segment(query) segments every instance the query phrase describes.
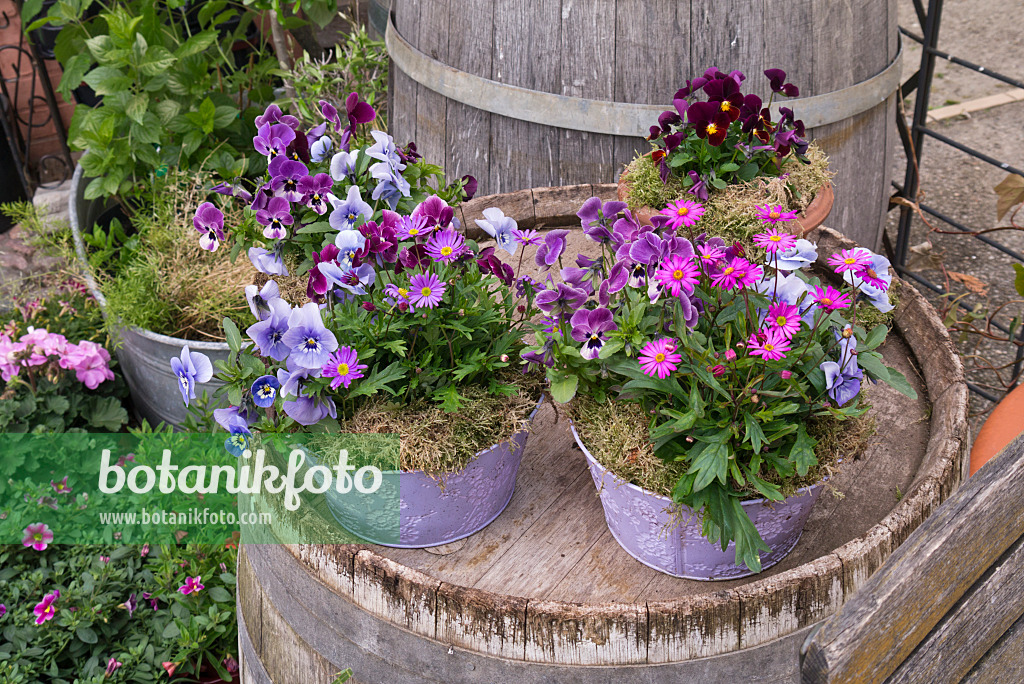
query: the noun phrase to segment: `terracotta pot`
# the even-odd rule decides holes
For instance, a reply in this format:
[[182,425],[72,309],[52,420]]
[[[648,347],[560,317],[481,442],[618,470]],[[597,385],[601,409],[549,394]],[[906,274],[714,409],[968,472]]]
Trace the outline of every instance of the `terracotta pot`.
[[973,443],[970,458],[970,475],[972,475],[1024,431],[1024,385],[1020,385],[1004,397],[992,412],[983,425]]
[[[814,198],[803,213],[799,215],[791,228],[794,235],[804,236],[821,225],[828,216],[834,203],[834,192],[830,183],[826,183],[816,193]],[[646,206],[638,209],[633,215],[644,225],[651,225],[651,218],[660,211]],[[617,183],[617,198],[625,203],[630,185],[623,180],[623,173]]]

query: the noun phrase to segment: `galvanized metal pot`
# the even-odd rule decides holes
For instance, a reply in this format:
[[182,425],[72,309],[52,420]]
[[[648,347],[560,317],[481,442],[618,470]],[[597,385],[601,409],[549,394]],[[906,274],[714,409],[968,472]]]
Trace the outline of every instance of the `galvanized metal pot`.
[[[449,543],[466,537],[484,528],[497,518],[506,507],[513,495],[517,476],[528,435],[527,429],[513,435],[510,440],[493,446],[477,454],[461,471],[449,475],[440,482],[422,471],[384,471],[380,488],[373,495],[338,494],[333,490],[326,491],[327,503],[333,515],[344,528],[366,541],[395,548],[425,548]],[[540,405],[540,401],[529,417],[531,423]]]
[[[130,326],[122,326],[115,342],[115,355],[129,386],[136,416],[155,425],[164,422],[180,428],[188,413],[181,396],[177,377],[171,371],[170,360],[179,356],[182,347],[188,345],[190,349],[207,355],[212,361],[227,360],[230,349],[224,342],[192,341],[177,338]],[[107,316],[106,303],[91,273],[86,255],[82,232],[91,230],[99,216],[112,206],[111,200],[86,200],[83,195],[87,182],[80,164],[75,170],[70,188],[69,219],[77,255],[82,266],[87,285]],[[222,384],[214,380],[202,386],[209,393]]]
[[[701,532],[702,525],[696,512],[683,505],[681,513],[672,500],[625,481],[600,464],[590,453],[580,439],[575,427],[571,427],[575,439],[586,457],[592,477],[598,489],[608,526],[614,538],[633,557],[652,568],[673,576],[698,580],[719,580],[740,578],[754,574],[744,566],[735,564],[735,544],[730,542],[726,550],[704,538]],[[744,501],[742,505],[771,551],[761,557],[763,570],[781,561],[797,544],[809,515],[822,489],[823,484],[815,484],[780,502],[772,502],[762,499]]]

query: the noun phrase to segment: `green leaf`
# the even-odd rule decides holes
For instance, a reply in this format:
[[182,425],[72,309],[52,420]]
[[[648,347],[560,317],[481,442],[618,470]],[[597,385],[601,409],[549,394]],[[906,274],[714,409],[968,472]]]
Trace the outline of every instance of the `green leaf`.
[[723,172],[731,172],[736,171],[740,169],[740,165],[730,162],[719,167],[719,170]]
[[755,454],[759,454],[763,445],[766,441],[764,433],[756,419],[748,413],[744,413],[744,421],[746,429],[744,440],[750,442]]
[[98,399],[93,403],[91,411],[87,414],[87,419],[91,426],[111,432],[115,432],[128,422],[128,414],[117,398],[113,397],[103,397]]
[[311,234],[328,232],[334,230],[328,221],[319,221],[303,227],[294,232],[298,234]]
[[859,351],[869,351],[874,349],[881,345],[884,341],[888,332],[888,328],[885,324],[881,324],[874,327],[868,334],[865,340],[859,346]]
[[750,162],[745,164],[738,170],[737,174],[740,179],[744,181],[752,180],[757,175],[759,168],[758,164],[754,162]]
[[181,633],[179,628],[175,622],[169,622],[162,632],[161,637],[163,640],[176,639]]
[[83,78],[84,82],[90,86],[98,95],[112,95],[123,92],[129,89],[132,83],[132,79],[116,68],[107,66],[100,66],[87,73]]
[[622,349],[623,349],[624,345],[622,341],[618,339],[612,339],[603,346],[599,352],[598,358],[603,360],[609,358]]
[[358,380],[354,388],[350,390],[349,397],[366,396],[372,395],[379,391],[387,391],[390,395],[395,395],[396,391],[387,386],[388,384],[404,377],[406,371],[402,368],[398,362],[394,362],[383,370],[378,372],[375,367],[373,372],[368,376]]
[[559,403],[567,403],[572,399],[576,392],[578,384],[578,378],[575,374],[569,373],[561,373],[548,370],[548,377],[550,380],[550,392],[553,399]]
[[89,626],[85,625],[82,625],[76,628],[75,633],[79,640],[87,644],[96,644],[98,641],[98,636],[94,630]]
[[876,352],[857,353],[857,360],[862,369],[868,373],[873,378],[889,383],[890,374],[887,367],[882,363],[881,356]]
[[908,397],[915,400],[919,397],[916,392],[902,373],[892,368],[886,367],[889,375],[887,382],[891,387]]
[[240,351],[242,342],[240,333],[238,327],[230,318],[226,317],[223,320],[223,327],[226,337],[227,342],[231,350],[236,353]]
[[817,441],[807,433],[805,426],[801,423],[797,430],[796,439],[789,452],[789,458],[796,466],[797,473],[801,476],[806,475],[809,468],[817,463],[817,461],[814,451]]
[[464,404],[459,394],[455,385],[450,385],[433,395],[435,400],[441,399],[441,409],[447,413],[454,413],[460,410]]
[[191,37],[176,50],[174,54],[178,59],[183,59],[203,52],[214,44],[217,39],[217,34],[215,30],[206,30]]
[[139,70],[142,75],[151,77],[156,76],[172,68],[179,59],[166,48],[160,45],[155,45],[150,47],[146,50],[144,61],[139,65]]
[[721,484],[725,485],[728,472],[730,448],[727,441],[717,441],[709,444],[700,451],[687,473],[696,475],[692,491],[701,491],[716,480]]
[[208,594],[211,599],[219,603],[230,603],[234,608],[234,598],[230,592],[223,587],[216,586],[208,589]]
[[206,97],[200,105],[198,112],[200,116],[202,131],[208,135],[212,133],[214,129],[216,111],[216,107],[210,98]]
[[334,680],[332,680],[331,684],[343,684],[349,680],[354,674],[351,669],[347,669],[337,674]]
[[1016,291],[1020,296],[1024,297],[1024,266],[1015,262],[1012,266],[1016,274],[1014,285]]
[[144,116],[147,111],[149,101],[149,97],[147,93],[143,92],[131,98],[126,106],[125,113],[129,118],[141,125],[144,123]]

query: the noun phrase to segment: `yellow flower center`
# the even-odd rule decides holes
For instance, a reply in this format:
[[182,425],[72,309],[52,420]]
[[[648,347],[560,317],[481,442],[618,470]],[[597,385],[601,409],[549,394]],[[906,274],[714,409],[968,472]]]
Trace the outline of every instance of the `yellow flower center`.
[[664,353],[657,353],[654,358],[655,362],[660,363],[664,362],[666,357]]
[[718,130],[718,125],[711,123],[707,125],[706,131],[709,136],[712,136],[716,134]]
[[409,230],[409,234],[413,236],[420,234],[419,233],[419,229],[417,228],[413,228]]
[[770,241],[775,242],[780,242],[781,240],[781,236],[779,235],[771,235],[769,238]]
[[422,297],[429,297],[431,294],[431,288],[429,287],[424,287],[421,289],[421,293]]
[[404,288],[399,288],[398,291],[399,295],[404,298],[408,297],[408,290]]
[[820,303],[824,305],[828,306],[832,304],[832,299],[828,297],[823,297],[820,299]]
[[788,319],[784,316],[778,316],[776,320],[777,325],[781,327],[786,325]]
[[731,111],[732,107],[731,103],[729,101],[723,100],[720,105],[720,111],[727,112]]
[[869,277],[873,278],[877,278],[876,272],[870,267],[865,270],[865,272]]
[[852,265],[856,263],[857,260],[854,258],[845,258],[844,263],[848,265]]
[[36,533],[34,536],[34,540],[37,541],[42,541],[43,536],[42,535],[41,533]]
[[777,211],[773,210],[769,213],[769,218],[774,219],[780,218],[781,214]]
[[725,275],[729,275],[733,273],[735,270],[735,268],[730,266],[724,269],[723,272]]
[[765,351],[771,351],[774,349],[774,345],[770,343],[765,343],[763,347]]
[[593,340],[597,340],[599,337],[597,333],[592,333],[591,338]]
[[453,249],[449,246],[445,246],[441,248],[440,252],[442,256],[448,256],[452,254],[453,253]]
[[684,274],[683,274],[682,270],[678,269],[676,269],[673,273],[673,279],[677,280],[681,280],[682,279]]
[[688,214],[689,212],[689,208],[685,206],[682,206],[677,209],[677,215],[680,216],[684,216]]
[[306,347],[309,348],[316,348],[318,345],[317,339],[311,337],[307,339],[306,343]]
[[344,363],[340,363],[337,368],[337,374],[340,376],[344,376],[349,374],[349,365]]

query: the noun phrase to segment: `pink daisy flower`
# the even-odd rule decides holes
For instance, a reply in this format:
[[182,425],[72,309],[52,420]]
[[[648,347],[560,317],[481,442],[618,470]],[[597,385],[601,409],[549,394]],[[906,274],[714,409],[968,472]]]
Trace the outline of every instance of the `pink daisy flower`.
[[336,389],[343,384],[347,390],[353,380],[364,377],[362,371],[368,369],[367,365],[358,363],[358,355],[353,348],[346,346],[341,346],[332,356],[328,362],[322,369],[322,376],[333,378],[330,385],[331,389]]
[[697,223],[703,215],[705,211],[704,207],[699,203],[689,200],[684,199],[671,202],[659,213],[668,217],[668,227],[674,230],[684,227],[690,227]]
[[22,542],[24,547],[30,547],[37,551],[41,551],[45,550],[54,538],[53,532],[45,523],[39,522],[27,526],[23,531],[23,537]]
[[541,244],[541,238],[538,231],[534,230],[514,228],[511,232],[514,241],[523,246],[535,246]]
[[763,207],[757,207],[756,217],[766,223],[779,223],[794,220],[798,214],[794,211],[785,211],[781,205],[772,206],[767,204]]
[[723,289],[728,291],[737,288],[741,283],[747,272],[747,270],[750,265],[746,260],[740,257],[734,257],[727,263],[722,266],[720,271],[713,275],[712,284]]
[[451,227],[441,232],[432,234],[426,245],[426,253],[436,261],[448,263],[456,260],[466,252],[465,238]]
[[769,308],[766,322],[771,329],[779,330],[789,340],[799,331],[802,320],[798,306],[781,302],[773,305]]
[[60,595],[59,589],[44,595],[44,599],[34,607],[34,613],[36,617],[35,624],[40,625],[47,621],[52,619],[56,615],[56,610],[53,605],[56,600]]
[[426,236],[435,226],[429,225],[429,218],[425,216],[421,215],[414,217],[400,217],[398,225],[396,227],[396,233],[399,239],[404,240],[415,240]]
[[854,275],[865,283],[874,287],[883,292],[887,291],[889,287],[889,282],[881,278],[877,272],[872,267],[869,255],[867,264],[857,267],[854,271]]
[[785,353],[791,349],[790,342],[780,329],[771,328],[751,335],[746,345],[749,350],[749,354],[753,356],[760,356],[765,360],[779,360],[785,358]]
[[682,290],[692,294],[695,285],[699,282],[699,269],[693,261],[680,255],[673,255],[670,259],[662,264],[655,274],[655,279],[668,291],[675,297],[679,297]]
[[848,294],[842,293],[831,286],[823,287],[815,287],[811,293],[813,301],[820,307],[827,311],[831,311],[839,309],[844,309],[850,306],[852,302]]
[[432,274],[419,274],[411,277],[409,295],[411,304],[418,308],[434,308],[440,301],[446,289],[446,283],[439,280],[436,275]]
[[706,268],[717,265],[725,256],[724,250],[717,246],[701,245],[697,245],[697,254],[700,261]]
[[869,266],[871,262],[871,256],[869,252],[860,248],[856,248],[842,251],[829,257],[828,264],[833,267],[836,273],[842,273],[846,271],[854,271],[865,266]]
[[642,350],[638,360],[642,371],[649,376],[657,375],[659,379],[663,379],[676,370],[682,359],[681,355],[676,352],[676,340],[669,338],[661,338],[647,344]]
[[755,244],[765,249],[770,253],[774,253],[787,250],[795,246],[796,241],[796,237],[786,232],[780,232],[778,228],[772,227],[766,232],[757,234],[753,237]]

